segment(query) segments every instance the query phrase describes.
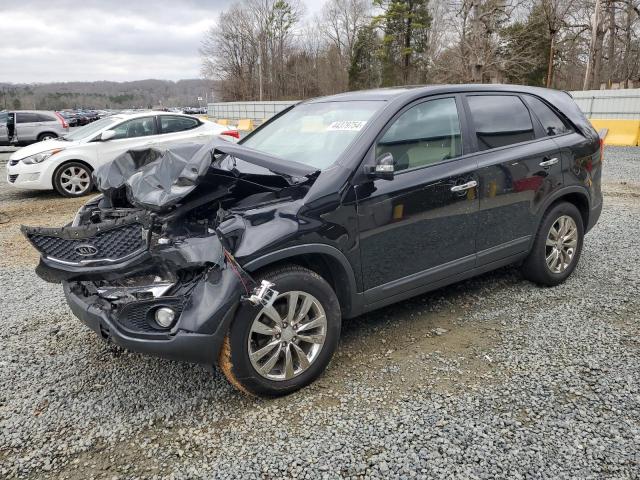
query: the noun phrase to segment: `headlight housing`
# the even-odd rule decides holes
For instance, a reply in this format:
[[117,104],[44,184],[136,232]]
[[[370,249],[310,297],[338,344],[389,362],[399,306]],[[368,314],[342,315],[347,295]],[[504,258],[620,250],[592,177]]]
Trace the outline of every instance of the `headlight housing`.
[[54,155],[64,150],[65,149],[60,148],[54,149],[46,151],[29,156],[20,160],[25,164],[35,164],[40,163]]

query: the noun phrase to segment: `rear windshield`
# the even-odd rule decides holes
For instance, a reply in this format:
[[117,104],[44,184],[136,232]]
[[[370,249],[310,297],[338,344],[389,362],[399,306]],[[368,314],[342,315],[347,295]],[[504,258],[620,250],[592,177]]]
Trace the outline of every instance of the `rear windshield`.
[[384,106],[385,101],[358,101],[340,102],[329,102],[305,104],[295,107],[242,142],[246,146],[282,158],[322,169],[332,165],[352,142],[374,114]]

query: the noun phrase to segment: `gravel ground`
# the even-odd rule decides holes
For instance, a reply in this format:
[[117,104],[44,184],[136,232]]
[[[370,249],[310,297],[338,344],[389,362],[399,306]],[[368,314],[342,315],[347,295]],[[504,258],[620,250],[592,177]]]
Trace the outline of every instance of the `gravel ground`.
[[[0,478],[413,478],[481,479],[486,478],[640,478],[640,190],[640,148],[608,148],[606,154],[606,206],[598,225],[587,237],[582,258],[574,275],[562,286],[545,290],[523,280],[515,269],[508,268],[392,306],[346,323],[339,352],[325,375],[311,387],[285,398],[274,400],[249,399],[231,388],[220,373],[200,367],[131,354],[103,344],[71,315],[62,299],[61,289],[38,280],[30,264],[14,258],[16,222],[0,225],[2,310],[4,327],[0,333]],[[4,168],[0,168],[0,211],[24,203],[26,195],[6,191]],[[57,203],[53,221],[70,216],[71,207]],[[46,194],[35,197],[36,215],[53,199]]]

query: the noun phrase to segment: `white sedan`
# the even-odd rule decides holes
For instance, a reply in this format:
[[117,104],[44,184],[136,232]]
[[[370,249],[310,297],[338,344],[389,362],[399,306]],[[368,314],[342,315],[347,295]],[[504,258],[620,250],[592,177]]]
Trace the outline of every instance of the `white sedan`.
[[186,142],[208,143],[216,134],[233,141],[239,137],[238,132],[218,124],[186,115],[166,112],[146,112],[126,115],[115,115],[101,119],[78,129],[61,138],[36,143],[18,150],[11,155],[7,167],[7,179],[9,184],[17,188],[40,190],[55,190],[62,195],[68,197],[77,197],[88,193],[92,188],[91,172],[100,165],[112,160],[119,155],[129,150],[153,147],[166,147],[172,144]]

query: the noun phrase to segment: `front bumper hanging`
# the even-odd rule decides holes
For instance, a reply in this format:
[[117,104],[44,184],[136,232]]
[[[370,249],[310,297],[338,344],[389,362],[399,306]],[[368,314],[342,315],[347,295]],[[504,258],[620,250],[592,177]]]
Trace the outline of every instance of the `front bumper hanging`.
[[[75,315],[102,338],[132,351],[157,355],[168,358],[210,365],[214,364],[227,331],[242,300],[257,299],[262,303],[274,291],[255,289],[254,283],[225,249],[216,233],[162,242],[152,241],[151,219],[135,214],[117,220],[93,225],[55,229],[23,227],[23,232],[42,255],[37,272],[43,279],[62,284],[67,301]],[[165,328],[158,323],[155,315],[160,308],[170,309],[176,319]]]

